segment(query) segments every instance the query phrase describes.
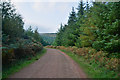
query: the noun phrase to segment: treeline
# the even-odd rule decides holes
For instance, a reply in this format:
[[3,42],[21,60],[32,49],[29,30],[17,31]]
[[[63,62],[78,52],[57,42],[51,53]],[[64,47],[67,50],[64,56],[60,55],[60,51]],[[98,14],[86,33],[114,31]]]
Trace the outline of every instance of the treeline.
[[[86,47],[91,47],[99,51],[101,50],[109,53],[108,56],[112,54],[117,55],[119,55],[120,51],[120,16],[120,2],[86,2],[87,3],[80,2],[77,9],[77,14],[72,6],[72,10],[69,16],[68,23],[64,25],[62,23],[60,29],[58,30],[55,42],[56,47],[57,46],[75,46],[79,48]],[[91,5],[89,4],[91,3]]]
[[23,25],[24,27],[24,22],[22,17],[18,12],[17,14],[16,10],[13,5],[10,1],[6,2],[2,2],[2,5],[1,3],[0,7],[2,10],[2,46],[0,46],[0,49],[2,49],[2,57],[3,71],[4,73],[4,69],[8,70],[4,67],[8,67],[9,64],[13,64],[12,65],[17,61],[21,59],[29,58],[29,59],[33,56],[35,56],[37,52],[42,50],[43,47],[41,43],[42,41],[42,39],[37,30],[37,28],[34,32],[30,26],[27,30],[24,30]]

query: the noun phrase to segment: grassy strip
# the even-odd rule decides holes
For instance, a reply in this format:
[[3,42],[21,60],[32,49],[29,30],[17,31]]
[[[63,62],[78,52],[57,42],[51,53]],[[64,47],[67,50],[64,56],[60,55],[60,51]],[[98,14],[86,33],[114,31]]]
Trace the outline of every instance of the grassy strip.
[[113,71],[111,71],[107,69],[104,67],[99,67],[99,65],[94,63],[94,61],[92,62],[91,60],[92,64],[91,65],[82,57],[72,53],[73,52],[62,50],[60,50],[64,52],[69,56],[80,65],[80,66],[85,72],[88,76],[90,78],[118,78],[118,75],[116,74],[119,74]]
[[10,66],[11,67],[4,70],[6,71],[3,71],[2,76],[2,78],[7,78],[12,74],[19,71],[23,68],[34,62],[38,59],[45,53],[46,53],[46,51],[48,50],[45,49],[41,50],[41,51],[37,53],[37,55],[33,57],[29,60],[28,59],[24,59],[17,61],[16,61],[14,65]]

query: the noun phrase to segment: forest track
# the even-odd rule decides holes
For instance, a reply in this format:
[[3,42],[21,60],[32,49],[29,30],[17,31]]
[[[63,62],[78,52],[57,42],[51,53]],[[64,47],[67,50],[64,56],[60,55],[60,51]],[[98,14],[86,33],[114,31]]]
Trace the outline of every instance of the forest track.
[[55,49],[48,49],[47,47],[47,51],[46,54],[41,57],[40,59],[35,62],[24,68],[18,72],[17,72],[9,77],[10,78],[87,78],[86,74],[83,71],[76,62],[75,62],[67,55],[63,52],[59,50]]

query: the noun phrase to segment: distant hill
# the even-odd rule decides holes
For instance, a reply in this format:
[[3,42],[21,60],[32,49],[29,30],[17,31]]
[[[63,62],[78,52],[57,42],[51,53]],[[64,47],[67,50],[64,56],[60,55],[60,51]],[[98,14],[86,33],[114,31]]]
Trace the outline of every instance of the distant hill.
[[43,39],[45,43],[43,44],[44,46],[48,45],[52,45],[56,37],[56,33],[40,33],[40,34]]

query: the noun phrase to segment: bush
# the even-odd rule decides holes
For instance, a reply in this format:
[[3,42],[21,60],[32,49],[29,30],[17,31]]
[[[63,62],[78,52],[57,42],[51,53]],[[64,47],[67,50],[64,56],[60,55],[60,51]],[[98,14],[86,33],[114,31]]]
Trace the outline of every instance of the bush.
[[[13,44],[11,44],[5,47],[6,46],[2,47],[2,59],[3,65],[8,64],[12,63],[10,62],[14,60],[12,59],[17,60],[27,58],[29,58],[33,56],[35,56],[38,51],[42,50],[43,47],[41,43],[34,41],[36,40],[32,41],[27,40],[21,39],[17,42],[19,43]],[[27,43],[28,42],[30,43]]]
[[8,65],[12,60],[13,59],[15,58],[14,51],[15,50],[11,48],[10,50],[8,47],[2,47],[2,63],[3,65],[7,64]]
[[95,41],[92,45],[93,48],[99,51],[99,50],[103,50],[103,48],[105,45],[105,40],[101,40],[103,41]]
[[111,53],[116,52],[120,52],[119,47],[120,49],[120,39],[118,40],[112,40],[108,43],[105,43],[105,45],[104,50]]

